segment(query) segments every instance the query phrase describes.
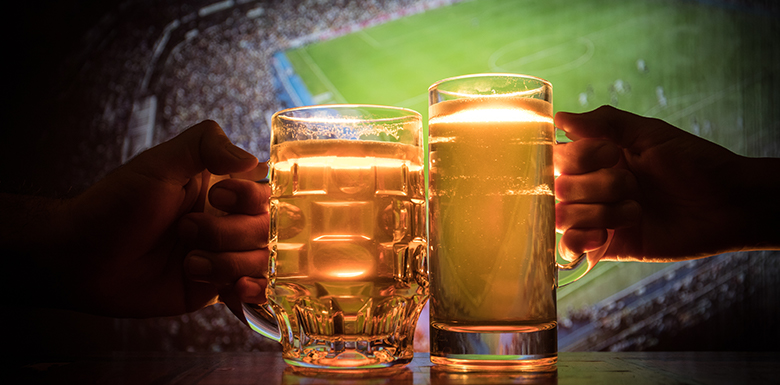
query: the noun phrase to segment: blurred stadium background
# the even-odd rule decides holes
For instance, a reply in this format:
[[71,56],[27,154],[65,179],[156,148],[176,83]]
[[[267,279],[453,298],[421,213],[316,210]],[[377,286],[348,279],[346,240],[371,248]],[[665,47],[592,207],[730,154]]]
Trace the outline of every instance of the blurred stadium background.
[[[446,77],[475,72],[517,72],[543,77],[553,82],[555,111],[588,111],[604,103],[662,119],[747,156],[780,156],[779,7],[770,1],[751,0],[529,1],[489,0],[372,0],[368,1],[138,0],[110,1],[86,0],[27,4],[8,27],[6,125],[3,129],[0,191],[65,196],[74,195],[141,150],[165,140],[202,119],[216,119],[234,141],[262,159],[267,158],[270,114],[282,108],[302,104],[340,102],[387,104],[411,108],[427,115],[426,90],[431,83]],[[601,263],[583,280],[559,291],[560,350],[776,350],[780,339],[780,252],[748,252],[670,264]],[[219,305],[187,315],[146,320],[105,319],[67,312],[36,309],[8,315],[28,349],[55,352],[130,350],[242,351],[279,349],[236,320],[225,307]]]

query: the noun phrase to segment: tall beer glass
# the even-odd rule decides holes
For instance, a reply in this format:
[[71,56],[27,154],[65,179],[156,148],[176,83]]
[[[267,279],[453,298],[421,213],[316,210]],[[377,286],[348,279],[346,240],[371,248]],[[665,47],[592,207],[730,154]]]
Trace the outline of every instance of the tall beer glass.
[[413,358],[413,340],[416,323],[428,295],[426,226],[421,115],[411,110],[391,107],[360,105],[322,105],[278,111],[272,118],[270,184],[272,192],[270,203],[271,232],[269,241],[270,255],[266,304],[245,304],[244,309],[251,326],[260,333],[281,342],[285,361],[295,366],[332,369],[359,369],[389,367],[406,364]]
[[556,280],[553,150],[552,85],[543,79],[511,74],[486,74],[444,79],[429,88],[430,203],[431,361],[463,370],[513,370],[554,371],[557,359]]

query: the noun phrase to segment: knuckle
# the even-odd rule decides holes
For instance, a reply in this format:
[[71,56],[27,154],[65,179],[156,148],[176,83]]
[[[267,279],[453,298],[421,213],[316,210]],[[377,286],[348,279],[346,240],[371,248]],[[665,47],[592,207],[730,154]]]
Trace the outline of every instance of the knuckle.
[[203,120],[200,124],[203,128],[204,130],[211,131],[217,130],[221,131],[221,127],[219,125],[216,121],[209,119],[205,119],[207,120]]
[[597,109],[593,111],[600,114],[611,114],[618,110],[614,107],[610,105],[602,105],[597,108]]

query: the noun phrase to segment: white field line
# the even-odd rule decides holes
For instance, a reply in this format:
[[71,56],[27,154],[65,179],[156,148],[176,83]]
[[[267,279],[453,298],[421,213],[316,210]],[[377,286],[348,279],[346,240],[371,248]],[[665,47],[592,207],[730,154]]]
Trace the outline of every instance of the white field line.
[[[569,48],[569,42],[564,42],[540,51],[537,51],[504,64],[500,66],[496,64],[498,60],[506,51],[515,46],[523,43],[527,40],[520,40],[509,44],[494,52],[491,56],[488,64],[492,71],[499,72],[512,72],[517,70],[519,66],[564,52]],[[543,73],[548,76],[565,72],[577,68],[587,62],[594,56],[595,48],[593,41],[586,37],[580,37],[575,40],[586,47],[586,51],[579,57],[569,62],[560,65],[539,70],[538,73]]]
[[347,101],[340,93],[333,83],[329,80],[322,70],[314,61],[308,53],[304,46],[300,51],[302,56],[304,60],[310,68],[318,78],[333,95],[337,102],[342,103],[346,103]]
[[[578,58],[570,62],[554,67],[540,69],[536,72],[545,76],[550,76],[566,72],[577,68],[591,59],[595,53],[595,45],[593,41],[602,35],[609,34],[615,34],[625,28],[633,28],[637,22],[656,16],[654,15],[641,15],[624,21],[618,24],[612,25],[603,29],[591,32],[576,38],[581,43],[586,46],[587,51]],[[488,65],[493,71],[502,72],[512,72],[512,68],[505,68],[514,64],[521,64],[555,54],[561,49],[565,49],[566,42],[557,45],[541,51],[535,52],[512,61],[501,66],[496,65],[496,61],[504,52],[521,44],[529,39],[521,39],[508,44],[500,48],[493,53],[489,60]],[[659,9],[659,13],[665,11]]]
[[366,34],[365,30],[361,30],[358,32],[358,36],[364,40],[364,41],[370,45],[375,48],[380,48],[381,44],[367,33]]

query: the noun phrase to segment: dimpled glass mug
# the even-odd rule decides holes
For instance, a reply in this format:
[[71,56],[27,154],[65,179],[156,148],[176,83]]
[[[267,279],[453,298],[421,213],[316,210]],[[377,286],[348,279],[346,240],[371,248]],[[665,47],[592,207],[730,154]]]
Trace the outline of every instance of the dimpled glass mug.
[[[571,283],[589,271],[602,255],[604,248],[562,265],[556,262],[555,210],[553,156],[554,132],[551,83],[538,78],[512,74],[476,74],[442,80],[429,88],[430,229],[431,339],[431,361],[460,371],[487,370],[555,371],[557,359],[557,319],[556,288],[561,284]],[[559,282],[557,274],[559,269],[568,273]]]
[[409,363],[413,357],[413,340],[416,323],[428,296],[424,160],[421,115],[414,111],[400,108],[365,105],[321,105],[283,110],[273,116],[270,154],[270,253],[267,294],[268,302],[264,304],[244,304],[244,312],[251,327],[258,333],[282,343],[284,360],[293,366],[329,369],[357,369],[390,367]]

